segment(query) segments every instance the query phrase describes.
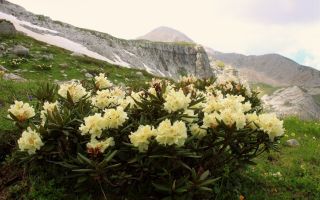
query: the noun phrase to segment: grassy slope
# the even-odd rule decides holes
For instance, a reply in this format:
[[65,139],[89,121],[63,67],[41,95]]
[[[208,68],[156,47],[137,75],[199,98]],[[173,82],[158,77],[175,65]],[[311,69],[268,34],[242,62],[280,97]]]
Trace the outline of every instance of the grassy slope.
[[254,89],[258,89],[259,87],[260,92],[261,90],[260,96],[266,95],[270,95],[271,94],[277,90],[281,88],[279,87],[272,86],[264,83],[255,83],[250,86]]
[[[280,152],[273,152],[270,154],[263,154],[260,158],[256,159],[257,165],[248,169],[245,175],[253,179],[243,184],[243,194],[249,199],[272,199],[276,200],[281,199],[320,199],[320,160],[319,156],[320,152],[320,122],[303,122],[295,118],[289,118],[285,120],[284,125],[286,129],[286,134],[282,139],[279,148]],[[299,140],[300,146],[296,148],[285,146],[285,141],[293,138]],[[279,171],[281,175],[276,175]]]
[[[70,56],[71,52],[60,48],[43,43],[23,35],[18,35],[14,37],[8,37],[0,36],[1,38],[0,43],[6,44],[6,48],[10,48],[18,43],[30,49],[30,56],[27,58],[17,66],[12,66],[12,61],[18,58],[10,53],[0,58],[0,64],[6,67],[11,72],[17,73],[29,81],[24,84],[12,81],[0,80],[0,131],[9,129],[12,125],[2,118],[6,116],[6,112],[10,103],[15,99],[27,101],[30,94],[30,90],[45,81],[80,79],[84,79],[85,70],[88,72],[95,73],[104,72],[112,82],[117,83],[115,84],[123,83],[127,86],[136,87],[143,85],[153,77],[145,71],[125,68],[87,57],[80,57]],[[53,65],[50,70],[39,69],[37,65],[42,65],[46,66]],[[42,55],[52,55],[54,59],[44,59]],[[140,72],[144,75],[142,76],[136,73]],[[66,78],[63,74],[67,74]]]

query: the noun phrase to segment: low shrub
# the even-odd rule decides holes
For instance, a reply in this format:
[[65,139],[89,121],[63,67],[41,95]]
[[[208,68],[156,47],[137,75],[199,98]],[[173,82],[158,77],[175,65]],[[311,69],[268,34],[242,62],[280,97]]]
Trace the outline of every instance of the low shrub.
[[34,96],[39,100],[35,107],[17,100],[9,109],[9,119],[15,123],[22,133],[17,142],[20,150],[17,157],[30,167],[40,165],[49,170],[51,165],[57,165],[64,169],[63,173],[59,172],[56,176],[68,178],[66,186],[78,193],[109,199],[211,199],[219,195],[220,184],[228,183],[229,174],[253,163],[252,159],[264,152],[276,147],[277,141],[283,133],[282,123],[274,114],[262,113],[261,105],[256,93],[247,86],[235,81],[217,82],[213,79],[198,79],[194,77],[183,77],[179,83],[153,79],[148,89],[137,91],[116,87],[102,74],[89,81],[63,83],[57,91],[54,86],[41,87]]

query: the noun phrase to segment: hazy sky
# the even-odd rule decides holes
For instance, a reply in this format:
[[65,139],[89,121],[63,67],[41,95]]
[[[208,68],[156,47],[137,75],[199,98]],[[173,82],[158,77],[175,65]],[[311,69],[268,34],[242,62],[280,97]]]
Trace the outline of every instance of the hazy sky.
[[56,20],[63,21],[81,27],[102,31],[121,38],[132,39],[142,35],[159,26],[168,26],[180,30],[198,43],[206,45],[223,52],[234,52],[248,54],[280,53],[300,63],[320,69],[320,0],[196,0],[92,0],[88,1],[80,0],[9,0],[12,2],[18,4],[35,13],[46,15]]

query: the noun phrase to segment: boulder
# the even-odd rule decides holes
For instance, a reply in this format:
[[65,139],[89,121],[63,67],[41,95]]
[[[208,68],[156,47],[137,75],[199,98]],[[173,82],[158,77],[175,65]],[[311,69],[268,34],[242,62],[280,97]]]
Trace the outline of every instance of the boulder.
[[60,67],[64,69],[67,69],[69,67],[67,63],[62,63],[58,65],[60,66]]
[[290,147],[296,147],[300,146],[299,142],[295,139],[290,139],[286,141],[286,145]]
[[43,60],[50,61],[54,59],[54,56],[51,54],[47,54],[49,55],[42,55],[41,57]]
[[93,78],[93,75],[89,73],[85,73],[85,77],[88,78]]
[[15,81],[24,82],[27,80],[15,74],[11,73],[6,73],[3,75],[3,79],[6,80],[11,80]]
[[11,22],[1,19],[0,20],[0,35],[12,35],[16,34],[17,31],[16,30],[14,26]]
[[140,76],[144,76],[142,72],[136,72],[136,75]]
[[18,45],[14,46],[14,47],[12,51],[15,55],[19,56],[23,56],[25,57],[29,55],[29,49],[21,45]]
[[8,71],[6,68],[0,65],[0,71],[6,71],[4,72]]

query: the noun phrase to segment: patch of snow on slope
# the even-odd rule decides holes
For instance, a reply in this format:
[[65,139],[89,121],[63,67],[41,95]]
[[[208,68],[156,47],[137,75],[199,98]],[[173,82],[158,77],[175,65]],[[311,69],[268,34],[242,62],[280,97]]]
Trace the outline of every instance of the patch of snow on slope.
[[136,55],[126,50],[123,50],[123,51],[132,56],[136,57]]
[[116,60],[117,61],[114,61],[115,64],[129,68],[131,67],[130,64],[122,60],[117,54],[112,54],[115,56]]
[[53,30],[49,29],[35,25],[29,22],[19,20],[14,16],[10,15],[0,12],[0,18],[8,20],[14,22],[18,22],[19,24],[20,25],[25,26],[36,29],[43,31],[46,31],[54,34],[58,34],[60,32]]
[[149,73],[153,74],[156,72],[148,66],[144,63],[143,63],[145,70]]
[[[24,27],[23,25],[27,25],[28,26],[30,27],[35,26],[28,22],[24,21],[22,21],[11,15],[10,15],[0,12],[0,19],[5,19],[12,22],[17,30],[20,31],[33,38],[40,41],[56,46],[75,52],[80,53],[93,58],[106,61],[113,64],[117,64],[121,65],[117,62],[111,61],[111,60],[95,52],[88,50],[87,48],[80,44],[59,36],[47,34],[42,34],[34,32]],[[36,28],[38,29],[40,28],[43,30],[50,30],[40,27]],[[33,26],[29,26],[31,24]]]

